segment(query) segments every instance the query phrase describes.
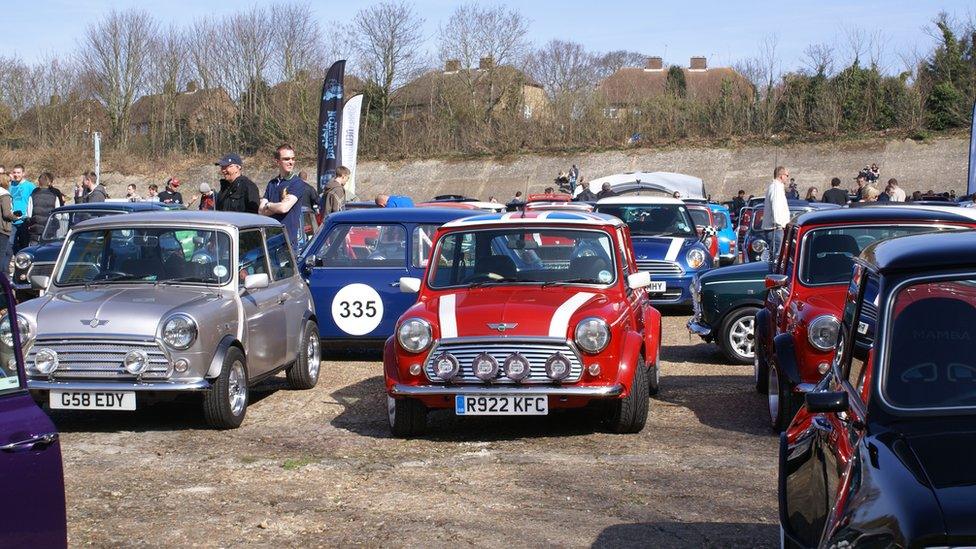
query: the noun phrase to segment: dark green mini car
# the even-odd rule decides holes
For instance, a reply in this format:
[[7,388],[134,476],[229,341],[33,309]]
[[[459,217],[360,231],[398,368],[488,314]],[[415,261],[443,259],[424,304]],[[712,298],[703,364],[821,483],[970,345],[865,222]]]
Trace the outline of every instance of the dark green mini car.
[[752,364],[755,356],[754,334],[755,314],[764,304],[766,292],[765,277],[770,271],[768,262],[760,261],[713,269],[699,274],[692,283],[691,289],[694,314],[687,324],[690,332],[698,335],[707,342],[715,342],[732,363]]

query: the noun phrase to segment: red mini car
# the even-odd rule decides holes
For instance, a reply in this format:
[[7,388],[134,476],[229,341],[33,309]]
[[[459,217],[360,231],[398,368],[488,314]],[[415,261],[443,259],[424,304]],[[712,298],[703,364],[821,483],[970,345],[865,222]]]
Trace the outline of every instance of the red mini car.
[[428,409],[451,409],[457,415],[546,415],[552,409],[581,407],[602,400],[609,428],[616,432],[638,432],[645,426],[649,394],[657,393],[659,382],[658,355],[661,338],[661,315],[645,299],[650,274],[637,270],[627,225],[614,217],[593,213],[545,211],[479,215],[443,225],[436,234],[432,255],[423,279],[401,278],[400,291],[419,292],[417,303],[402,315],[383,352],[390,427],[395,436],[410,436],[424,432]]
[[790,422],[803,401],[803,394],[812,389],[830,368],[854,258],[867,246],[879,240],[925,232],[956,230],[976,227],[976,212],[966,208],[930,206],[874,206],[815,211],[800,215],[787,226],[781,252],[772,273],[766,276],[767,295],[764,308],[756,314],[755,334],[756,338],[755,369],[757,390],[767,393],[770,424],[776,432],[782,431]]

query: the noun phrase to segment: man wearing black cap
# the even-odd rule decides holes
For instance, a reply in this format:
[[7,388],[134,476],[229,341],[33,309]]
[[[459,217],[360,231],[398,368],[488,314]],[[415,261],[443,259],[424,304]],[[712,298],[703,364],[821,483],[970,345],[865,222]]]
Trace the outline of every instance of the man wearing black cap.
[[216,211],[230,211],[246,213],[257,213],[260,200],[260,195],[257,185],[246,176],[242,174],[242,161],[239,155],[231,153],[224,155],[215,165],[219,166],[222,177],[219,182],[220,185],[216,200]]

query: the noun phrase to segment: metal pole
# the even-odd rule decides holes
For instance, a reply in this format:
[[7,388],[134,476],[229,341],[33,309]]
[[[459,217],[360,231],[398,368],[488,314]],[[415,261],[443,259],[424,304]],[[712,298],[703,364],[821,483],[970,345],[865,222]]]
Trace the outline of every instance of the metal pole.
[[96,185],[100,184],[100,132],[93,132],[94,152],[94,170],[96,177]]

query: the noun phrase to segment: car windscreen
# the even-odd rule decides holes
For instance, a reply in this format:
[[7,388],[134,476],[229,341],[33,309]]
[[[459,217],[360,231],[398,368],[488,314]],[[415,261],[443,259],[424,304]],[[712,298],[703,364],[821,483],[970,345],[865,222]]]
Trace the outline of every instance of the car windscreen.
[[597,212],[617,217],[629,225],[632,236],[659,236],[696,237],[695,224],[684,205],[670,204],[656,204],[622,205],[612,204],[610,205],[598,205]]
[[918,281],[900,289],[889,307],[889,335],[886,339],[885,361],[882,378],[882,388],[887,402],[894,406],[907,409],[968,408],[976,407],[976,279]]
[[66,236],[69,230],[82,221],[110,215],[118,215],[126,212],[122,211],[102,210],[87,210],[83,211],[65,211],[53,213],[48,219],[41,236],[41,242],[63,240]]
[[611,235],[604,231],[533,227],[505,227],[503,228],[452,232],[441,237],[436,245],[432,263],[429,267],[428,284],[434,288],[495,284],[534,284],[545,283],[612,284],[617,278]]
[[716,229],[719,231],[721,231],[729,227],[729,220],[727,215],[722,212],[717,212],[713,211],[713,217]]
[[60,268],[55,277],[55,285],[62,286],[123,282],[132,283],[154,283],[177,282],[191,284],[226,284],[231,278],[230,237],[222,231],[187,228],[133,228],[103,230],[89,230],[76,233],[66,243]]
[[806,285],[840,284],[849,281],[854,258],[858,256],[863,249],[876,241],[925,232],[933,232],[941,229],[928,225],[903,226],[891,225],[837,227],[811,230],[804,238],[800,261],[800,281]]

